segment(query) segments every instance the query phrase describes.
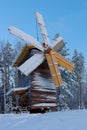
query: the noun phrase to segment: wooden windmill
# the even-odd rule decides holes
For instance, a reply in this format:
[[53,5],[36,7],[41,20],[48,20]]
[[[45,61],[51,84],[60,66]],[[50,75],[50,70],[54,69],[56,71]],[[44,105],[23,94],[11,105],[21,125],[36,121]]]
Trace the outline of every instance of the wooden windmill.
[[[61,55],[57,52],[63,48],[65,44],[64,43],[63,39],[59,36],[56,41],[55,41],[51,44],[50,40],[49,39],[45,24],[44,23],[42,15],[40,13],[36,12],[35,15],[38,23],[40,27],[42,36],[44,41],[44,43],[42,44],[38,41],[36,39],[20,30],[15,27],[12,26],[8,28],[9,32],[22,40],[28,45],[24,47],[21,53],[16,60],[13,65],[14,67],[18,67],[18,70],[22,72],[22,74],[26,75],[27,77],[30,73],[32,75],[31,78],[31,86],[29,99],[30,101],[29,105],[30,109],[29,111],[38,109],[42,109],[42,108],[46,109],[50,106],[51,110],[56,110],[57,106],[56,105],[57,100],[56,97],[56,91],[55,87],[57,88],[63,85],[62,79],[61,76],[59,69],[59,66],[61,66],[71,71],[73,71],[74,67],[72,63],[71,63]],[[35,49],[38,50],[30,56],[30,52]],[[51,81],[49,77],[49,73],[50,73],[53,80]],[[18,91],[15,93],[23,93],[19,91]],[[44,64],[45,62],[46,64]],[[46,65],[46,67],[44,66]],[[38,69],[39,67],[39,71]]]
[[[39,25],[41,30],[42,35],[44,42],[44,44],[42,44],[34,38],[31,36],[18,29],[14,27],[9,27],[8,29],[10,33],[16,36],[26,42],[28,46],[31,45],[35,46],[36,48],[40,50],[40,52],[34,55],[26,61],[21,65],[18,68],[20,71],[26,75],[28,75],[33,71],[46,59],[50,70],[50,72],[52,76],[54,83],[56,87],[62,86],[63,83],[62,80],[58,66],[61,66],[71,71],[73,71],[74,67],[72,63],[71,63],[63,57],[63,56],[56,52],[56,47],[57,45],[57,50],[61,48],[60,47],[64,45],[64,44],[61,37],[58,38],[58,41],[53,44],[51,44],[49,39],[48,35],[43,19],[42,15],[40,13],[36,12],[35,14]],[[60,45],[58,46],[58,42]]]

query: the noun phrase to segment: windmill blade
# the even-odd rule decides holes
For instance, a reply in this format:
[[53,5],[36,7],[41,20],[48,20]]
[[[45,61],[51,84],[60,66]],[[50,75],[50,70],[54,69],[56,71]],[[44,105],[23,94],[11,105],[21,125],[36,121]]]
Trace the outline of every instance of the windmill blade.
[[39,50],[43,51],[44,50],[43,47],[36,39],[29,35],[19,29],[15,27],[12,26],[8,28],[9,32],[10,33],[14,35],[27,43],[27,45],[32,45],[39,49]]
[[52,51],[51,50],[49,54],[45,54],[48,64],[50,70],[54,83],[56,87],[58,87],[62,86],[63,82],[62,84],[62,80],[58,66],[58,64],[55,57],[55,53]]
[[60,65],[68,70],[73,71],[74,70],[74,66],[70,61],[66,59],[61,55],[56,52],[55,51],[55,56],[58,63]]
[[18,68],[23,74],[27,75],[31,73],[33,71],[43,62],[45,58],[43,54],[36,54],[34,55],[26,61],[20,66]]
[[41,14],[37,12],[35,13],[38,24],[39,24],[42,35],[43,39],[45,43],[46,44],[50,46],[51,46],[51,45],[47,31],[43,18]]
[[55,50],[56,51],[58,51],[62,49],[65,45],[64,41],[63,41],[62,37],[59,36],[53,43],[51,46],[51,48]]

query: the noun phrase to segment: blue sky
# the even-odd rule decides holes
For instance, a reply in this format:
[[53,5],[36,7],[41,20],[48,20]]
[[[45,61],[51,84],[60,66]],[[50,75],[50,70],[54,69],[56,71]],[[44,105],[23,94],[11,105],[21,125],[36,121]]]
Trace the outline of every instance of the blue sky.
[[39,12],[43,15],[45,21],[49,36],[51,40],[53,39],[56,33],[59,33],[68,44],[67,46],[69,47],[70,51],[71,55],[72,54],[75,48],[80,52],[82,52],[83,53],[85,57],[86,63],[87,65],[87,1],[85,0],[62,0],[0,0],[0,40],[8,40],[14,43],[14,42],[17,38],[9,34],[7,28],[12,25],[17,27],[21,29],[26,32],[35,37],[37,37],[36,30],[36,24],[34,12],[38,11]]

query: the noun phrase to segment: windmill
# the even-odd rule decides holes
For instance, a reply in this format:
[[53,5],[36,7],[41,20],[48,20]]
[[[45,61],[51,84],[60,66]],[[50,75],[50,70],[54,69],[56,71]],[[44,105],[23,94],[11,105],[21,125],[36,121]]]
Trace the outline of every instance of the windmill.
[[24,63],[19,66],[18,68],[23,74],[28,75],[44,62],[45,58],[46,59],[49,67],[50,72],[52,76],[52,78],[56,87],[62,86],[63,84],[61,76],[59,69],[58,65],[59,66],[61,66],[69,70],[69,71],[73,71],[74,67],[73,64],[63,57],[63,56],[56,52],[56,50],[60,50],[64,45],[64,43],[62,37],[59,36],[57,40],[58,41],[55,41],[52,45],[48,36],[47,30],[42,16],[40,13],[36,12],[35,15],[38,23],[40,27],[41,32],[44,42],[42,45],[39,41],[36,40],[36,39],[17,28],[12,26],[8,28],[9,32],[10,33],[14,35],[19,38],[25,42],[26,42],[27,46],[32,46],[32,45],[39,50],[40,50],[39,53],[35,54],[24,62]]

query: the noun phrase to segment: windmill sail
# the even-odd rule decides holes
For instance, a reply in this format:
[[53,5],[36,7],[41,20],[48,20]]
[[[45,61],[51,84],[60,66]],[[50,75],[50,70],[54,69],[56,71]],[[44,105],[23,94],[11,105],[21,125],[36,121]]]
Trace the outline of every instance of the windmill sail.
[[47,31],[43,18],[41,14],[37,12],[35,14],[39,25],[41,30],[42,36],[45,43],[46,44],[48,44],[50,46],[51,45]]
[[65,45],[64,41],[63,41],[62,37],[59,36],[52,44],[51,46],[53,50],[54,49],[56,51],[58,51],[62,49]]
[[15,27],[12,26],[8,28],[9,32],[10,33],[14,35],[27,43],[27,45],[32,45],[39,49],[39,50],[43,51],[43,47],[36,39],[29,35],[19,29],[18,29]]
[[74,70],[74,66],[70,61],[66,59],[61,55],[56,52],[55,51],[55,56],[57,61],[59,65],[67,69],[68,70],[73,71]]
[[23,74],[28,75],[29,74],[37,68],[44,60],[44,55],[42,54],[36,54],[34,55],[26,61],[20,66],[18,68]]

